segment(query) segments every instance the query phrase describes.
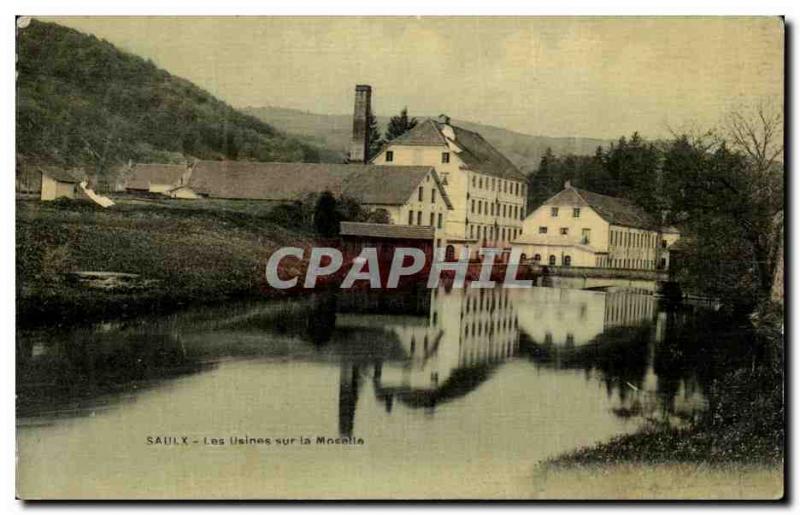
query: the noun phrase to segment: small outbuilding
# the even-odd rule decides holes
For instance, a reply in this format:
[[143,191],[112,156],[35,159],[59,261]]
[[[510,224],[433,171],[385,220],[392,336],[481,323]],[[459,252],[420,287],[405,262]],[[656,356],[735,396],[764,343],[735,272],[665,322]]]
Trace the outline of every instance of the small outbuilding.
[[74,199],[78,194],[79,186],[81,182],[85,180],[85,173],[79,169],[70,170],[53,166],[45,166],[40,167],[41,177],[41,200],[46,201],[55,200],[59,198],[67,198]]

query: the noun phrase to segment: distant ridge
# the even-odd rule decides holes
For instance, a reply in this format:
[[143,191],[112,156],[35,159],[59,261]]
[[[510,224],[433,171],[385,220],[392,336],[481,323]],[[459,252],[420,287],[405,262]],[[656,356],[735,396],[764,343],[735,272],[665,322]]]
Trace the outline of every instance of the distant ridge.
[[[579,155],[592,155],[598,146],[605,146],[611,141],[596,138],[535,136],[516,132],[501,128],[457,119],[453,119],[452,123],[472,131],[478,132],[526,174],[538,167],[540,159],[549,146],[556,155],[571,153]],[[350,115],[335,115],[311,113],[295,109],[269,106],[265,107],[246,107],[241,110],[260,119],[289,134],[303,137],[314,144],[323,146],[344,158],[347,150],[352,128],[352,119]],[[389,116],[376,116],[382,132],[389,121]],[[430,116],[410,114],[421,120]]]

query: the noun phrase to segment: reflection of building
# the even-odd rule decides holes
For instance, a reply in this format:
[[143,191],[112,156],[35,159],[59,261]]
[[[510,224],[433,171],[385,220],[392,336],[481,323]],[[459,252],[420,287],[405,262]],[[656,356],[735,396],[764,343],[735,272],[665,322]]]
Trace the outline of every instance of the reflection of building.
[[459,372],[498,364],[514,355],[518,347],[518,325],[515,308],[512,304],[508,290],[468,289],[434,290],[428,319],[419,323],[385,324],[385,328],[397,336],[406,352],[407,360],[400,362],[385,362],[375,386],[380,396],[395,396],[410,404],[431,405],[444,399],[462,395],[479,384],[475,379],[486,379],[485,371],[465,374]]
[[656,313],[656,299],[651,295],[628,291],[621,290],[619,291],[610,291],[605,294],[604,317],[604,328],[621,327],[629,327],[641,325],[653,321]]
[[514,246],[520,248],[526,257],[545,265],[655,270],[659,267],[659,250],[661,238],[658,226],[644,210],[627,200],[599,194],[575,188],[567,181],[563,190],[546,201],[524,220],[522,235],[514,241]]
[[656,305],[654,296],[622,290],[604,292],[570,289],[548,288],[532,288],[516,291],[514,299],[518,311],[521,329],[536,343],[546,345],[580,346],[591,342],[608,328],[636,326],[653,321]]

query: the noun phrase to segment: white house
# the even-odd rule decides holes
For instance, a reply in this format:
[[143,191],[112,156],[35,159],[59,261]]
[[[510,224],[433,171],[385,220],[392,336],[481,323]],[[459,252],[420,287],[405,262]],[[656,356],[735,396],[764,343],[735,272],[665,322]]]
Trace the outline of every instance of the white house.
[[526,177],[509,160],[493,147],[479,134],[451,124],[448,117],[440,116],[438,120],[426,119],[411,130],[387,143],[372,160],[372,164],[390,166],[430,166],[435,168],[452,203],[453,209],[449,211],[445,234],[449,251],[459,252],[462,247],[473,249],[483,246],[511,249],[510,244],[521,233],[526,201]]
[[[568,181],[563,190],[543,203],[524,220],[522,233],[513,243],[528,258],[545,265],[554,266],[600,267],[623,269],[654,270],[662,268],[660,257],[660,248],[662,244],[662,233],[658,225],[644,210],[627,200],[595,193],[573,187]],[[679,237],[676,230],[670,237]]]
[[69,170],[54,166],[43,166],[39,168],[41,175],[41,185],[40,198],[45,201],[54,200],[61,198],[68,198],[73,199],[78,196],[80,183],[85,179],[85,173],[81,170]]

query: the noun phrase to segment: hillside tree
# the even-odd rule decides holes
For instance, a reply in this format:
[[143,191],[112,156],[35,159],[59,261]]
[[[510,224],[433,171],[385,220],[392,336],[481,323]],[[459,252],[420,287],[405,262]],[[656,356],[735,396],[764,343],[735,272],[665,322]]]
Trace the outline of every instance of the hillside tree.
[[385,134],[386,141],[391,141],[414,128],[418,122],[416,118],[409,118],[406,106],[401,110],[400,114],[392,117],[389,122]]

